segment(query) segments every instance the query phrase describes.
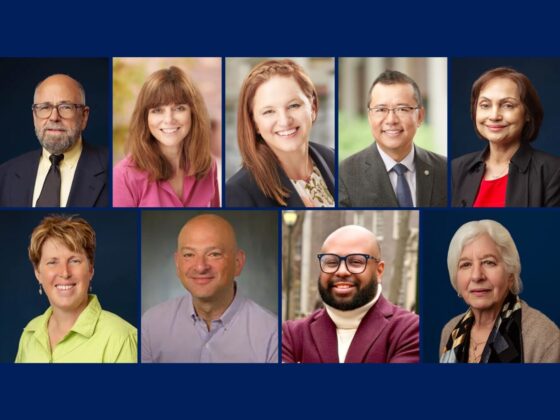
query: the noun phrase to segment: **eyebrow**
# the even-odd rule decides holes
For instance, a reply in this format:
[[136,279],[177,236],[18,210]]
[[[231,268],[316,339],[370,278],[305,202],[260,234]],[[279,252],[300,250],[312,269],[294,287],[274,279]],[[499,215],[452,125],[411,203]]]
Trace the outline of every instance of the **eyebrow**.
[[[499,257],[497,255],[493,254],[486,254],[481,257],[477,259],[483,259],[490,258],[499,259]],[[462,257],[458,260],[460,261],[467,260],[471,260],[471,258],[469,257]]]
[[[500,98],[499,101],[501,102],[509,100],[513,100],[516,101],[521,102],[521,99],[519,98],[511,97],[507,97],[505,98]],[[482,95],[479,99],[479,101],[483,100],[487,100],[491,101],[493,99],[483,96]]]

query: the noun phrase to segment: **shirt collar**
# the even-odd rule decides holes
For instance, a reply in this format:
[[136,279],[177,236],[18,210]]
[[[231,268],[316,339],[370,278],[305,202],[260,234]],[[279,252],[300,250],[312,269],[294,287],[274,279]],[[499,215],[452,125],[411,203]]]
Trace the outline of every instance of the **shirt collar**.
[[375,144],[380,155],[384,163],[387,172],[390,172],[396,164],[400,163],[407,167],[408,171],[412,173],[415,171],[415,166],[414,162],[415,150],[414,146],[412,147],[410,152],[399,162],[397,162],[393,159],[386,153],[382,150],[376,142]]
[[[77,142],[68,150],[63,153],[64,159],[60,163],[61,166],[70,167],[75,167],[77,164],[83,148],[82,140],[80,137]],[[44,147],[42,150],[42,157],[48,161],[51,155]]]
[[[235,282],[235,293],[233,301],[219,318],[212,322],[221,322],[226,328],[234,318],[237,313],[243,304],[246,299],[239,293],[238,288]],[[191,296],[190,309],[190,316],[194,323],[195,322],[201,319],[196,312]]]
[[376,303],[381,295],[382,288],[381,284],[378,284],[377,292],[375,296],[371,301],[360,307],[352,310],[344,311],[334,308],[326,304],[324,304],[327,313],[338,329],[357,329],[362,319],[366,314]]
[[[533,149],[530,144],[525,141],[522,141],[520,146],[511,159],[511,163],[518,167],[519,171],[523,173],[526,172],[529,166]],[[488,144],[476,157],[472,162],[468,169],[472,171],[476,169],[479,165],[483,165],[490,151]]]

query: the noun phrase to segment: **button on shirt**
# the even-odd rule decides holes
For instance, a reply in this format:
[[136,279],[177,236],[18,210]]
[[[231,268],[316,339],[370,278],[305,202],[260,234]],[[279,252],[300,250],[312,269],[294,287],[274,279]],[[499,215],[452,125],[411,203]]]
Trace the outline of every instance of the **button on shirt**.
[[48,308],[44,314],[32,320],[25,328],[21,337],[15,363],[112,363],[116,362],[137,363],[137,330],[127,322],[113,313],[102,310],[100,303],[95,295],[90,295],[88,305],[82,312],[71,329],[51,352],[48,330],[48,323],[52,313],[52,307]]
[[[74,176],[83,147],[80,139],[72,148],[64,153],[64,157],[59,166],[61,177],[60,207],[66,207],[68,200]],[[48,173],[51,166],[50,157],[51,154],[46,149],[42,149],[42,154],[39,163],[33,194],[33,200],[32,202],[34,207],[40,195]]]
[[414,148],[413,146],[410,152],[401,162],[397,162],[394,160],[380,148],[376,142],[376,146],[387,170],[392,187],[396,195],[397,183],[397,175],[393,169],[396,164],[400,163],[407,167],[408,171],[404,175],[410,188],[413,202],[413,206],[416,206],[416,172],[414,160]]
[[278,363],[278,323],[277,316],[237,293],[232,303],[218,320],[213,321],[209,332],[205,322],[195,312],[191,296],[188,292],[185,296],[167,301],[148,310],[142,317],[142,362],[234,363]]

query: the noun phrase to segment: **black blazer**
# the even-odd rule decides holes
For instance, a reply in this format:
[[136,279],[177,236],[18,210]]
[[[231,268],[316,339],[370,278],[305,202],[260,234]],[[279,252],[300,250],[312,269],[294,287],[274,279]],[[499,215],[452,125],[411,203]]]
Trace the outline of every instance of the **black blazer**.
[[[555,207],[560,206],[560,158],[535,150],[527,143],[523,143],[512,158],[509,167],[509,175],[506,193],[506,207]],[[459,207],[472,207],[479,189],[485,170],[485,158],[489,150],[488,145],[483,151],[468,154],[452,160],[452,206]]]
[[[228,207],[277,207],[281,205],[273,199],[265,196],[258,186],[253,176],[247,169],[243,167],[228,180],[226,184],[226,202]],[[331,148],[310,142],[309,145],[309,152],[315,164],[318,168],[334,200],[334,152]],[[305,207],[303,202],[290,180],[281,167],[277,168],[283,186],[289,190],[290,194],[287,200],[287,207]]]
[[[68,200],[67,207],[105,207],[109,206],[107,182],[108,153],[106,148],[97,148],[83,141],[83,148],[77,165]],[[33,192],[42,148],[22,155],[4,163],[0,167],[0,206],[7,207],[32,207]]]

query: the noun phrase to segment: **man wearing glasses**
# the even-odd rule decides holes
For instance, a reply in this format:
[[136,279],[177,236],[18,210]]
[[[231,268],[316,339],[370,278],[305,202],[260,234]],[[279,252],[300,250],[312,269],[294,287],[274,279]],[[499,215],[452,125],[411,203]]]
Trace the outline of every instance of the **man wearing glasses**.
[[414,145],[413,141],[417,130],[423,122],[425,114],[421,93],[415,81],[401,72],[386,69],[373,83],[368,94],[368,120],[375,143],[341,162],[339,172],[339,203],[341,207],[420,207],[447,206],[447,159]]
[[87,125],[90,108],[85,105],[85,92],[81,84],[67,75],[55,74],[40,82],[36,87],[32,109],[35,131],[42,149],[30,152],[15,158],[0,166],[0,206],[35,207],[89,207],[108,206],[107,179],[107,168],[108,154],[106,149],[97,149],[83,141],[82,134]]
[[300,320],[286,321],[283,326],[282,347],[282,361],[288,363],[419,363],[419,320],[418,316],[390,303],[381,294],[381,280],[386,264],[381,258],[380,249],[374,234],[363,227],[351,225],[340,228],[329,235],[325,241],[318,256],[321,272],[318,282],[318,288],[325,307]]

